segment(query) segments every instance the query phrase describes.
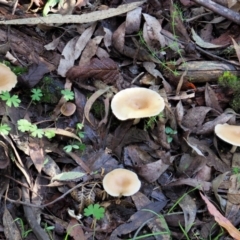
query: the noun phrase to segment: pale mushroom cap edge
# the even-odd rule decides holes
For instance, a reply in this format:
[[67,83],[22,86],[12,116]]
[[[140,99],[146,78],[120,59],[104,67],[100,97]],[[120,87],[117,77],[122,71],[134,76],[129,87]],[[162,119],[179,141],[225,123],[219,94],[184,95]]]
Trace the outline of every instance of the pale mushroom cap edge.
[[214,129],[215,133],[218,137],[226,142],[235,146],[240,146],[240,126],[225,124],[217,124]]
[[11,91],[13,87],[14,88],[17,83],[17,76],[12,72],[10,68],[5,65],[1,63],[0,64],[0,93],[6,91]]
[[120,120],[125,120],[130,119],[150,117],[158,115],[163,110],[165,106],[164,99],[160,95],[160,94],[152,90],[145,88],[139,87],[134,88],[130,88],[122,90],[115,95],[112,100],[111,104],[111,108],[114,115]]
[[114,197],[123,196],[129,196],[133,195],[137,192],[138,192],[141,186],[141,182],[138,178],[137,174],[129,170],[123,169],[116,169],[112,171],[108,173],[107,173],[103,179],[103,187],[106,192],[110,195]]

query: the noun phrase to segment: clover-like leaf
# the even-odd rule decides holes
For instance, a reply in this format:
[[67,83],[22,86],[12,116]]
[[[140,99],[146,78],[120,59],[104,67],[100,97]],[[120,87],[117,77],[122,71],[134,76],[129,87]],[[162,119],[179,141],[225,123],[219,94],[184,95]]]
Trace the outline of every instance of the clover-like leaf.
[[61,93],[65,99],[65,100],[70,101],[68,100],[73,100],[74,99],[74,95],[73,91],[72,91],[68,89],[64,89],[66,90],[61,90]]
[[24,119],[21,119],[17,121],[18,129],[22,132],[31,131],[32,127],[32,125],[28,120]]
[[0,124],[0,133],[3,135],[8,135],[10,130],[11,130],[10,126],[6,124]]
[[102,219],[104,217],[105,209],[98,204],[92,204],[90,205],[86,208],[84,210],[84,216],[88,216],[93,215],[94,218],[98,220]]
[[40,101],[40,100],[43,95],[41,89],[37,88],[34,88],[30,91],[34,94],[31,95],[32,100],[35,101]]
[[36,126],[38,125],[32,125],[30,132],[31,130],[31,136],[41,138],[43,137],[44,133],[43,129],[40,129]]
[[2,92],[0,95],[0,98],[4,101],[5,101],[7,106],[12,107],[12,104],[14,107],[18,107],[21,101],[18,97],[17,95],[12,95],[12,97],[8,91],[4,91],[6,92]]

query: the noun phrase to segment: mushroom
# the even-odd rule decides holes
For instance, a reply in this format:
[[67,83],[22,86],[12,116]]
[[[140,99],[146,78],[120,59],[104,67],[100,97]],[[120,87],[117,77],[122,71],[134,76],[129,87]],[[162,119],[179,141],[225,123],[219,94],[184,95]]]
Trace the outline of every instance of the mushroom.
[[17,83],[17,76],[11,70],[11,69],[4,64],[0,63],[0,93],[6,91],[11,91],[13,87],[14,88]]
[[138,87],[134,88],[130,88],[119,91],[113,98],[111,104],[111,108],[113,113],[119,120],[123,120],[141,118],[150,117],[158,115],[163,110],[165,106],[164,99],[156,92],[152,90],[145,88]]
[[70,115],[74,114],[75,110],[76,110],[76,106],[75,104],[70,102],[67,102],[63,104],[60,110],[63,115],[66,116],[72,116]]
[[141,184],[140,180],[138,178],[137,174],[131,171],[124,169],[116,169],[106,174],[103,180],[103,187],[106,192],[110,195],[114,197],[129,196],[133,195],[134,194],[140,190]]
[[240,126],[224,124],[217,124],[215,127],[215,134],[221,139],[228,143],[233,145],[232,150],[231,148],[230,152],[233,153],[235,152],[237,147],[240,146]]

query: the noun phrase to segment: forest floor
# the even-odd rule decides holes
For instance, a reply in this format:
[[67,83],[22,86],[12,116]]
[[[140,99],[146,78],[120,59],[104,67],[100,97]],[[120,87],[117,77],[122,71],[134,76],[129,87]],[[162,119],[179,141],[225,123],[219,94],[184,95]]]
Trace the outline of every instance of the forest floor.
[[[145,239],[149,240],[192,239],[240,239],[240,153],[236,147],[240,145],[240,122],[238,113],[240,109],[240,2],[227,0],[181,0],[177,1],[163,0],[132,1],[110,0],[47,0],[0,0],[0,113],[1,117],[0,132],[0,239],[18,240],[22,239],[33,240],[95,240]],[[122,177],[115,169],[126,169]],[[133,173],[135,179],[133,185],[128,174]],[[118,173],[112,181],[106,177]],[[118,184],[109,190],[107,184]],[[117,97],[121,95],[121,102],[117,104]],[[127,192],[132,184],[134,192]]]

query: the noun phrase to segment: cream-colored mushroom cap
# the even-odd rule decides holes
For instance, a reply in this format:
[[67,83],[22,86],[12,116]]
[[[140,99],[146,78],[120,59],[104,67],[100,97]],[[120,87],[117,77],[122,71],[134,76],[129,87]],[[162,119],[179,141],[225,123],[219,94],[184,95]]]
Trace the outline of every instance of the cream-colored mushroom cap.
[[76,110],[76,105],[74,103],[70,102],[67,102],[63,104],[60,110],[63,115],[66,116],[71,116]]
[[224,124],[217,124],[215,127],[215,133],[218,137],[226,142],[235,146],[240,146],[240,126]]
[[12,72],[10,68],[5,65],[0,63],[0,93],[6,91],[11,91],[13,87],[14,88],[17,83],[17,76]]
[[103,180],[103,187],[106,192],[110,195],[115,197],[124,196],[130,196],[138,192],[141,186],[141,183],[137,176],[138,175],[133,172],[125,169],[116,169],[106,174]]
[[114,115],[120,120],[125,120],[130,119],[150,117],[158,115],[163,110],[165,106],[164,99],[156,92],[152,90],[139,87],[134,88],[130,88],[119,91],[113,98],[111,104],[111,108]]

